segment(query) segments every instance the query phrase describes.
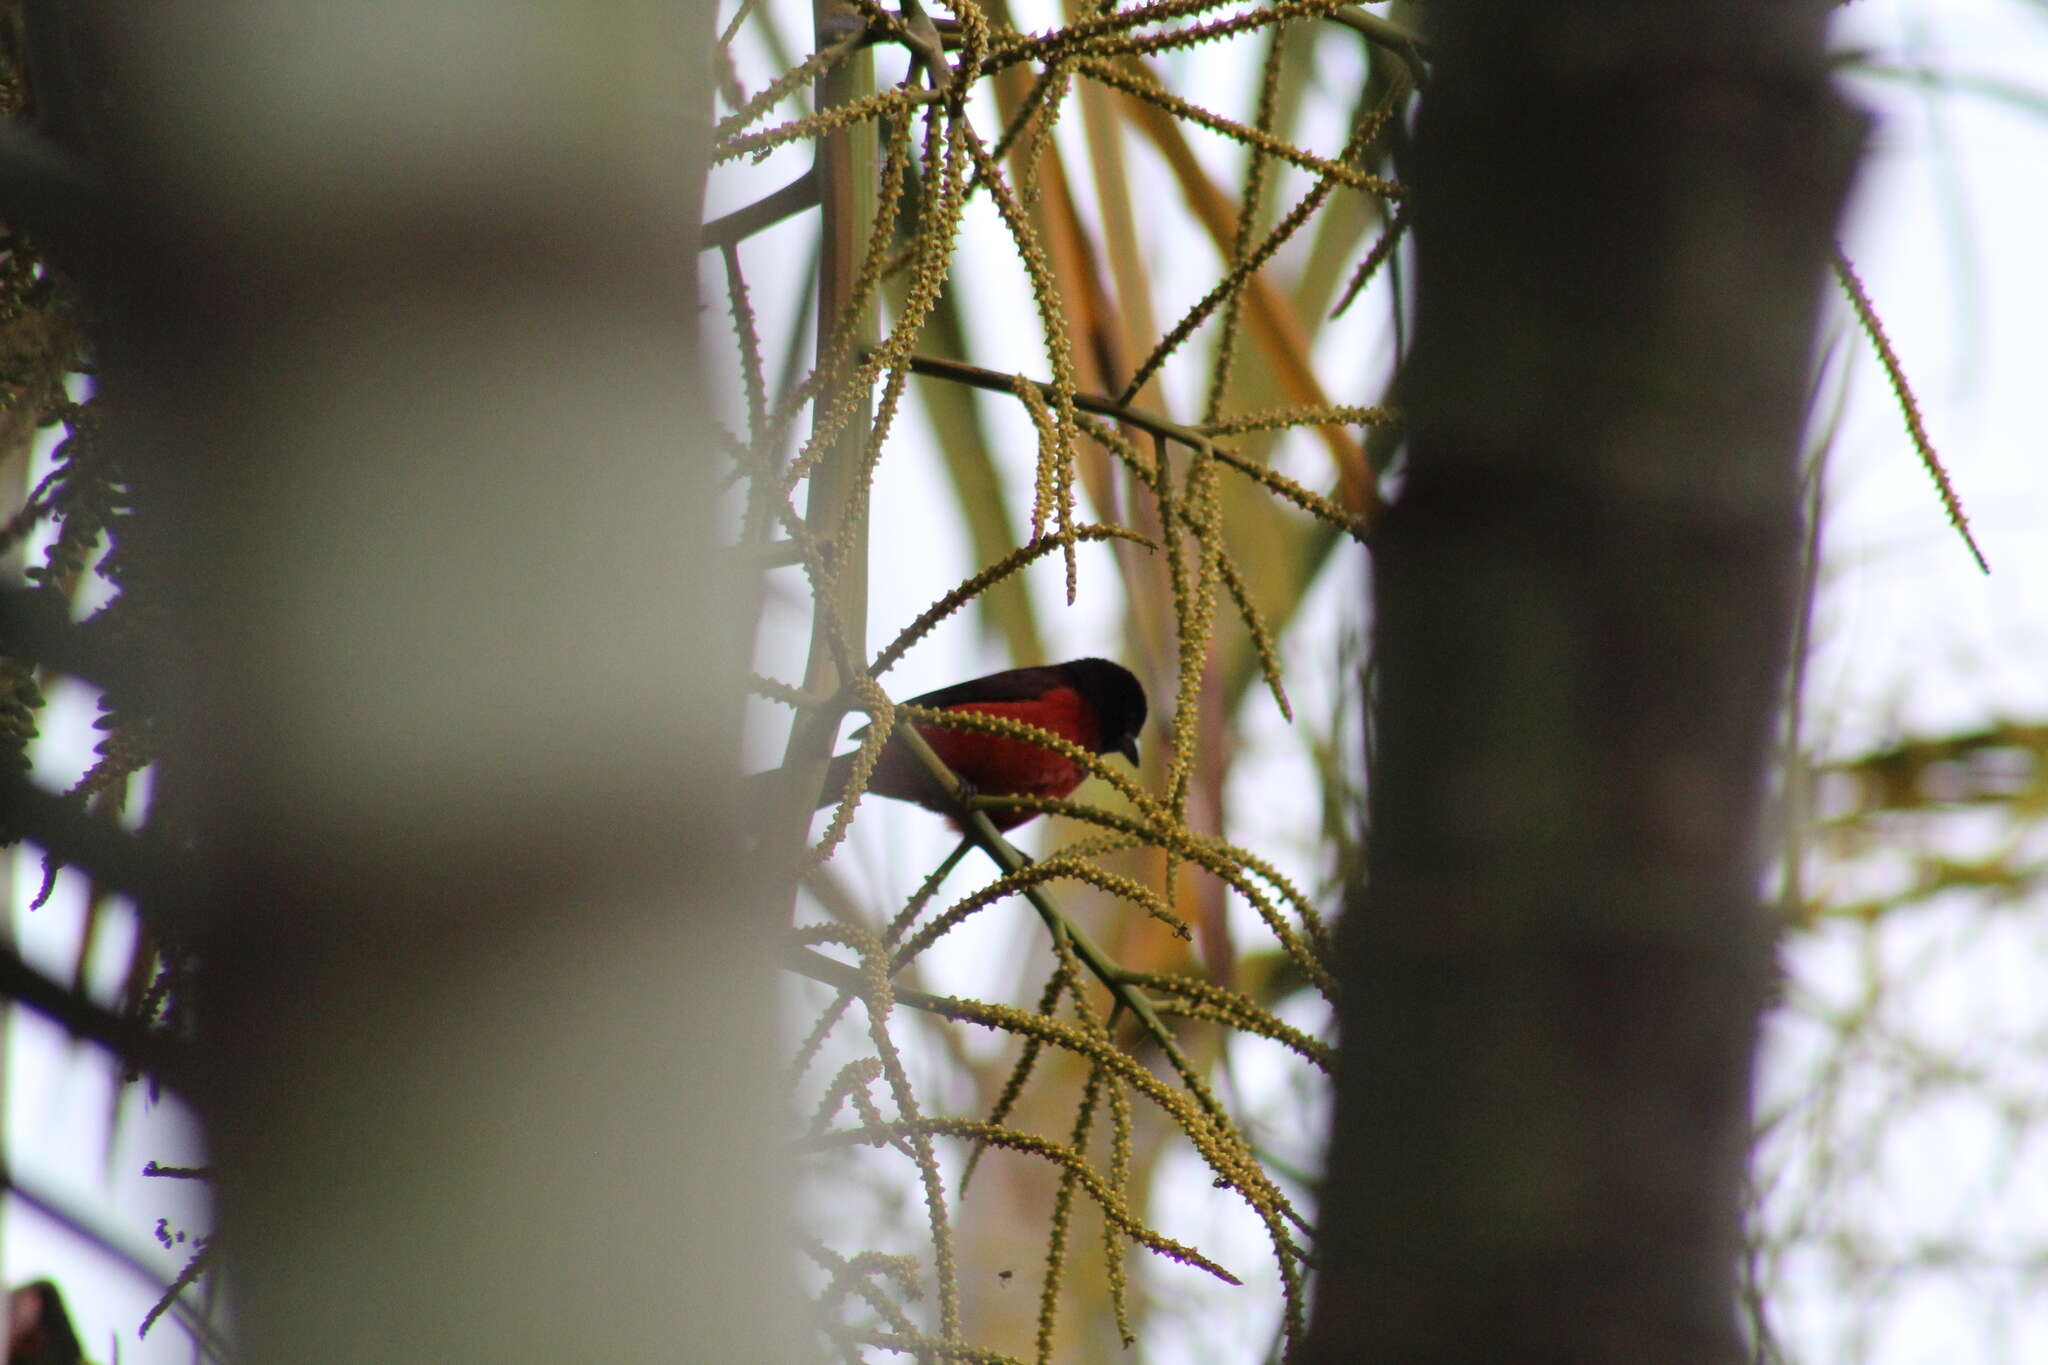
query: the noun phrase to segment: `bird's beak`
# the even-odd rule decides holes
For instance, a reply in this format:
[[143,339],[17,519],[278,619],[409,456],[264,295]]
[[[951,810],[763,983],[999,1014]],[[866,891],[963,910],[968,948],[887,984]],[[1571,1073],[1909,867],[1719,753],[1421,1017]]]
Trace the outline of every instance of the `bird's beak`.
[[1128,759],[1134,767],[1140,765],[1140,756],[1136,736],[1127,734],[1123,739],[1116,751]]

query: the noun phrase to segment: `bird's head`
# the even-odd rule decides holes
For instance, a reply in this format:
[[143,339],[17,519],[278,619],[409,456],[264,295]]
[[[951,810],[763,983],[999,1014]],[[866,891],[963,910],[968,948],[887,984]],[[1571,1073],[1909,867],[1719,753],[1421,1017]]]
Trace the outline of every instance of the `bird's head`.
[[1093,703],[1098,719],[1097,741],[1094,747],[1096,753],[1119,752],[1136,766],[1139,762],[1138,736],[1147,717],[1147,700],[1142,685],[1130,671],[1117,663],[1099,658],[1085,658],[1072,661],[1065,666],[1078,690]]

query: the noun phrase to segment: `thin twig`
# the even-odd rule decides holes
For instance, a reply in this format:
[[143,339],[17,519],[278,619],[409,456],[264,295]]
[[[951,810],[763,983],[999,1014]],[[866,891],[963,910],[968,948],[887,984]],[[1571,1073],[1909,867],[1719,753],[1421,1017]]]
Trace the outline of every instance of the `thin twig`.
[[[1074,408],[1124,423],[1152,435],[1207,452],[1214,448],[1211,440],[1199,428],[1176,423],[1146,409],[1102,395],[1077,391],[1071,396]],[[941,357],[919,354],[909,357],[909,368],[915,373],[1013,396],[1021,377]],[[1055,389],[1048,382],[1022,379],[1050,398]]]
[[808,169],[788,183],[767,195],[705,224],[700,239],[700,249],[722,248],[735,245],[740,241],[819,203],[819,188],[814,170]]
[[1925,429],[1920,410],[1898,358],[1868,296],[1844,251],[1837,245],[1831,264],[1878,356],[1900,403],[1911,439],[1935,485],[1953,528],[1959,534],[1982,573],[1990,574],[1988,563],[1970,530],[1959,499]]

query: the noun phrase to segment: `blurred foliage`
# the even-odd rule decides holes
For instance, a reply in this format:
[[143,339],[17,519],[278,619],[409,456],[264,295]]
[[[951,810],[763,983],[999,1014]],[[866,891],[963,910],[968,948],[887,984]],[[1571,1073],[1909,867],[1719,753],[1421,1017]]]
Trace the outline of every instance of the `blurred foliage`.
[[[155,1044],[184,1036],[191,957],[171,948],[100,875],[105,867],[142,867],[131,831],[174,838],[160,792],[147,795],[157,755],[157,719],[144,683],[165,657],[149,626],[154,598],[137,590],[127,547],[140,522],[128,475],[111,443],[101,440],[102,400],[93,392],[94,359],[87,304],[65,254],[31,229],[32,211],[0,220],[0,573],[0,782],[0,844],[32,843],[40,850],[41,886],[28,908],[42,907],[67,869],[82,894],[83,919],[67,981],[45,981],[6,948],[7,989],[82,1036],[96,1038],[121,1052],[129,1084],[166,1055]],[[73,43],[81,34],[56,7],[13,3],[0,6],[0,109],[13,139],[4,145],[14,201],[33,206],[53,173],[68,193],[92,180],[79,155],[86,131],[74,116],[94,101]],[[81,772],[37,774],[34,749],[59,683],[80,683],[97,711],[92,759]],[[16,1303],[46,1310],[16,1347],[21,1359],[76,1360],[78,1348],[55,1288],[43,1283],[16,1291]],[[158,1313],[174,1308],[203,1353],[219,1355],[221,1342],[179,1296],[205,1269],[201,1251],[166,1293]],[[133,944],[110,1003],[88,988],[88,965],[107,936]],[[83,1224],[17,1185],[6,1161],[8,1188],[119,1260],[120,1237]],[[35,795],[55,779],[63,788],[54,803]],[[119,1097],[109,1096],[109,1126],[118,1121]]]
[[[2038,1176],[2048,1128],[2048,1017],[2039,983],[2048,968],[2048,723],[1997,698],[1991,679],[1940,662],[1942,650],[1987,648],[1971,632],[1986,629],[2036,677],[2048,676],[2025,621],[1951,621],[1913,639],[1912,676],[1897,672],[1821,687],[1810,677],[1797,703],[1783,786],[1787,819],[1779,884],[1786,927],[1781,998],[1769,1021],[1752,1176],[1749,1314],[1758,1362],[2038,1359],[2048,1334],[2048,1190]],[[1983,325],[1971,296],[1981,263],[1963,173],[1973,148],[1959,139],[1958,105],[1994,101],[2023,124],[2048,109],[2041,91],[1972,70],[1985,54],[1951,46],[1945,14],[1906,6],[1893,16],[1895,49],[1845,53],[1843,67],[1876,94],[1902,81],[1918,90],[1918,107],[1887,100],[1887,113],[1926,121],[1938,214],[1958,249],[1941,279],[1970,328]],[[1981,569],[1987,567],[1928,434],[1928,423],[1868,296],[1844,257],[1836,263],[1852,309],[1951,521]],[[1885,714],[1844,722],[1845,694],[1902,696],[1940,678],[1945,713],[1977,716],[1948,730],[1924,728]],[[1991,558],[1987,572],[2028,575],[2033,563]],[[1844,459],[1831,429],[1817,464]],[[1965,366],[1976,341],[1967,332],[1952,363]],[[1807,647],[1842,659],[1824,635]]]
[[[1903,736],[1878,748],[1808,765],[1814,811],[1791,853],[1799,862],[1782,1000],[1773,1015],[1758,1121],[1750,1276],[1758,1361],[1876,1360],[1906,1327],[1940,1333],[1957,1360],[2028,1360],[2044,1326],[2039,1306],[2048,1287],[2048,1204],[2037,1175],[2048,1123],[2048,1014],[2038,982],[2048,965],[2048,928],[2040,913],[2048,875],[2048,725],[2014,720],[1947,736]],[[1956,1303],[1972,1337],[1952,1335]]]

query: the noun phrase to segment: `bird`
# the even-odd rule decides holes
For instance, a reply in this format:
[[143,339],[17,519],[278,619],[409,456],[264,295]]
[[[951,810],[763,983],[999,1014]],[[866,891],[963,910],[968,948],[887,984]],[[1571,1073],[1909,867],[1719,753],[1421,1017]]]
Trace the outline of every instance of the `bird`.
[[[1139,761],[1138,737],[1148,713],[1144,687],[1126,667],[1103,658],[1087,657],[1062,663],[1003,670],[910,698],[906,704],[1006,718],[1043,728],[1094,754],[1119,753],[1135,766]],[[1090,774],[1068,757],[1028,741],[921,723],[916,731],[975,795],[1065,798]],[[955,808],[914,754],[892,741],[882,752],[865,790],[951,816]],[[831,761],[817,804],[821,808],[843,799],[857,755],[844,754]],[[1009,830],[1040,813],[1024,809],[993,809],[985,812],[997,830]]]

